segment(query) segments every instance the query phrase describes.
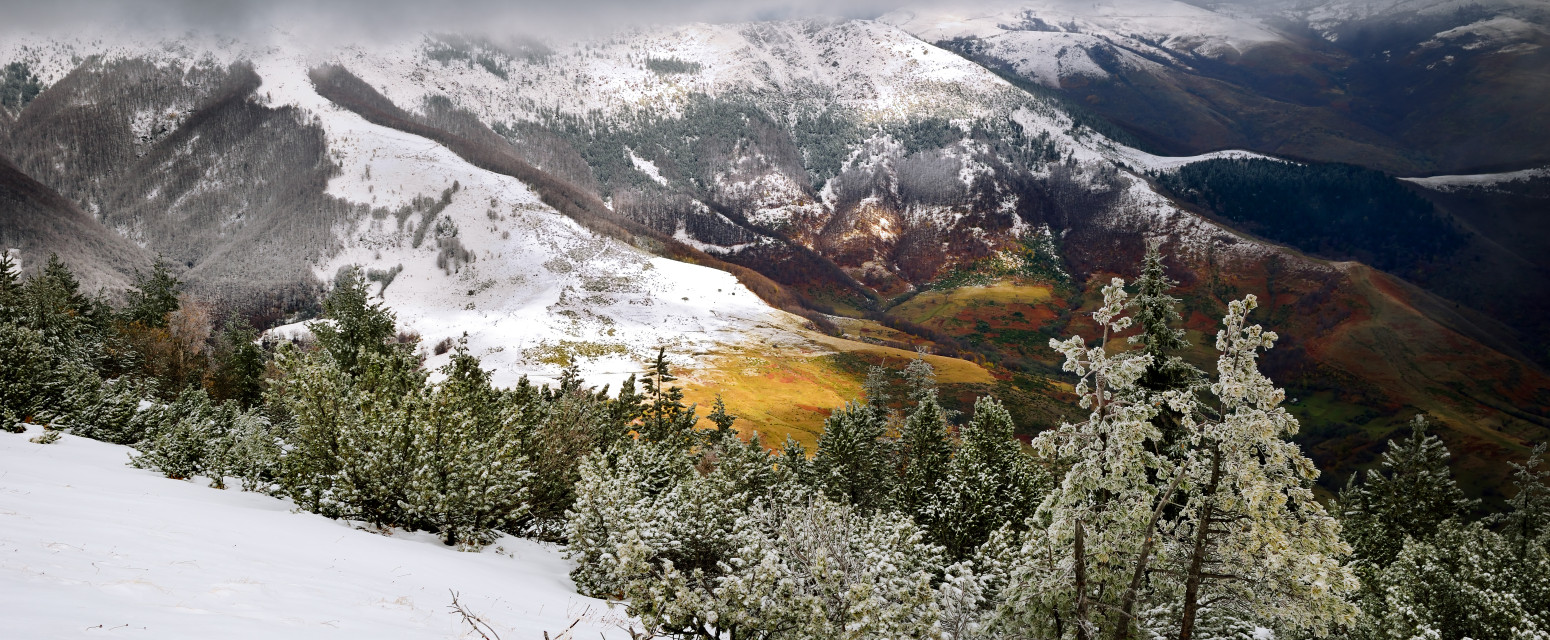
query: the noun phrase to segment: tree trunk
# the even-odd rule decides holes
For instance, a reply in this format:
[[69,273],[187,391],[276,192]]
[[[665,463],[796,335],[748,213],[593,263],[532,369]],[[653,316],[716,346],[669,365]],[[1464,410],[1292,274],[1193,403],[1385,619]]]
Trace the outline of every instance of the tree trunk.
[[1154,531],[1173,495],[1185,475],[1185,469],[1179,469],[1166,491],[1162,494],[1147,526],[1143,543],[1138,555],[1137,563],[1131,582],[1122,597],[1120,608],[1123,617],[1115,627],[1114,640],[1129,640],[1133,626],[1134,610],[1140,587],[1149,566],[1151,552],[1155,539]]
[[1209,542],[1208,535],[1214,516],[1214,494],[1217,489],[1220,479],[1221,454],[1219,446],[1212,446],[1212,466],[1211,477],[1203,495],[1203,504],[1200,517],[1197,523],[1197,529],[1189,566],[1179,640],[1190,640],[1199,608],[1199,594],[1206,551]]
[[1087,595],[1087,580],[1085,560],[1084,531],[1084,525],[1079,519],[1076,523],[1074,539],[1074,555],[1075,565],[1074,570],[1077,594],[1075,615],[1076,635],[1076,640],[1091,640]]

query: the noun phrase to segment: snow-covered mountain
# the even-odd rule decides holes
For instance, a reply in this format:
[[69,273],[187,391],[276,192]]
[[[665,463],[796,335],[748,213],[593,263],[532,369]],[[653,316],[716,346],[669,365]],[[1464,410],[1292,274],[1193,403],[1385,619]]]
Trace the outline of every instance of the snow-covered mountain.
[[[1438,267],[1458,258],[1402,246],[1406,275],[1429,278],[1420,288],[1352,261],[1363,255],[1276,244],[1159,186],[1164,174],[1226,158],[1291,157],[1269,166],[1305,167],[1357,149],[1370,167],[1443,166],[1427,147],[1350,119],[1332,97],[1358,85],[1327,85],[1328,60],[1354,60],[1349,39],[1321,40],[1249,10],[1170,3],[1080,3],[1049,1],[962,9],[910,8],[873,20],[810,20],[641,27],[596,40],[543,42],[435,35],[368,43],[318,42],[275,29],[235,39],[182,34],[34,35],[0,42],[0,62],[37,81],[37,95],[0,109],[0,151],[53,202],[72,204],[100,235],[139,244],[138,261],[160,252],[196,292],[272,324],[314,311],[319,292],[345,267],[360,266],[438,366],[438,347],[464,335],[504,385],[524,374],[550,380],[572,364],[592,383],[616,382],[662,346],[679,361],[745,381],[822,388],[829,403],[857,372],[829,363],[831,378],[773,372],[770,358],[848,353],[907,358],[915,346],[963,357],[965,395],[992,389],[1029,396],[1028,430],[1055,420],[1048,381],[1060,373],[1047,338],[1075,330],[1087,282],[1131,272],[1147,240],[1162,240],[1192,306],[1190,330],[1207,337],[1223,300],[1251,291],[1262,297],[1285,341],[1272,362],[1294,387],[1342,406],[1424,407],[1449,424],[1509,423],[1528,432],[1543,428],[1536,345],[1521,322],[1537,309],[1502,296],[1504,284],[1464,278]],[[1460,248],[1528,290],[1546,283],[1542,267],[1494,249],[1518,227],[1469,227]],[[1314,408],[1308,415],[1338,465],[1371,440]],[[1041,273],[1049,282],[1005,293],[964,275],[1009,268]],[[50,243],[16,233],[25,264],[38,264]],[[1438,387],[1470,389],[1465,398],[1513,398],[1529,410],[1435,394]],[[137,263],[78,246],[70,251],[126,272]],[[825,413],[803,408],[794,431],[811,438]],[[1433,57],[1477,41],[1463,39],[1423,51]],[[1537,108],[1502,102],[1516,123]],[[1472,432],[1494,447],[1519,446]]]
[[[463,335],[510,382],[523,373],[550,375],[573,361],[599,382],[620,377],[659,345],[689,355],[753,340],[770,348],[802,342],[800,319],[772,308],[728,274],[665,259],[596,233],[561,215],[520,179],[476,166],[434,139],[376,124],[320,95],[307,73],[322,64],[337,63],[399,107],[423,113],[466,113],[502,132],[524,159],[613,203],[614,211],[702,251],[767,272],[784,284],[847,300],[913,289],[953,267],[1008,248],[1040,224],[1064,230],[1073,214],[1101,226],[1126,225],[1256,251],[1207,221],[1182,215],[1116,161],[1151,166],[1147,156],[1085,131],[1046,101],[1027,95],[983,68],[882,22],[853,21],[702,25],[627,33],[605,43],[582,43],[523,56],[484,42],[428,37],[398,44],[317,49],[276,32],[270,42],[219,40],[32,39],[9,43],[5,58],[24,61],[55,91],[125,91],[125,76],[181,84],[178,92],[139,92],[94,114],[125,142],[117,149],[36,129],[38,122],[76,117],[75,105],[51,105],[47,92],[12,125],[13,154],[126,236],[189,266],[188,280],[239,297],[253,288],[328,280],[349,264],[362,267],[408,326],[431,344]],[[237,175],[199,147],[220,136],[245,135],[235,143],[275,169],[295,172],[296,148],[276,145],[263,130],[201,132],[213,109],[235,110],[306,142],[310,173],[283,182],[264,175]],[[103,172],[123,184],[108,190],[63,168],[62,158],[103,166],[121,158],[139,168]],[[722,122],[695,121],[700,116],[732,119],[737,137],[705,141]],[[1048,184],[1044,194],[1018,192],[1018,180]],[[669,135],[699,136],[705,144],[674,147]],[[272,265],[266,280],[246,279],[256,263]],[[806,130],[780,141],[781,128],[832,127],[833,131]],[[790,261],[807,262],[794,277],[781,277]],[[190,241],[191,224],[210,235],[208,242]],[[296,193],[307,179],[319,182],[318,193]],[[232,87],[240,87],[241,105],[230,106]]]

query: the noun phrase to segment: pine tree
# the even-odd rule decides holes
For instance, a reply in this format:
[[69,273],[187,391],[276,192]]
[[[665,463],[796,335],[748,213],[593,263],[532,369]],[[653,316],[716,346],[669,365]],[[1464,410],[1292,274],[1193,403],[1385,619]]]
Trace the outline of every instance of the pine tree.
[[711,412],[706,416],[716,427],[709,435],[709,439],[713,442],[723,442],[729,437],[735,437],[736,433],[733,429],[736,417],[727,412],[721,396],[718,392]]
[[126,323],[137,323],[145,327],[156,328],[166,328],[168,316],[179,308],[179,293],[182,283],[170,273],[167,263],[159,256],[154,263],[150,273],[143,273],[136,268],[135,273],[135,283],[127,293],[127,304],[121,315]]
[[1406,535],[1421,540],[1429,539],[1444,521],[1458,517],[1472,506],[1454,480],[1448,461],[1451,454],[1439,438],[1427,432],[1428,424],[1424,416],[1418,415],[1412,420],[1409,438],[1397,443],[1391,440],[1376,469],[1369,470],[1363,483],[1358,484],[1355,475],[1338,497],[1345,538],[1352,544],[1355,556],[1368,571],[1387,565],[1398,555]]
[[889,391],[892,376],[888,369],[879,365],[869,367],[863,385],[863,395],[867,403],[880,413],[885,415],[888,411],[892,398]]
[[1354,633],[1376,638],[1434,638],[1440,640],[1511,640],[1550,637],[1550,551],[1542,544],[1530,545],[1522,555],[1512,541],[1478,523],[1464,524],[1447,520],[1427,539],[1408,538],[1399,554],[1372,579],[1374,585],[1368,589],[1378,595],[1364,612],[1367,621]]
[[1020,529],[1035,510],[1047,480],[1021,450],[1021,446],[1014,436],[1014,424],[1009,413],[994,397],[985,396],[976,401],[972,418],[960,431],[961,443],[948,469],[942,507],[943,518],[938,539],[953,558],[966,559],[987,542],[995,532],[1007,527]]
[[1079,640],[1093,640],[1102,628],[1128,627],[1126,599],[1134,600],[1135,573],[1144,575],[1155,551],[1152,547],[1161,505],[1170,501],[1151,479],[1176,475],[1168,460],[1154,453],[1161,434],[1151,421],[1158,410],[1137,387],[1137,381],[1150,363],[1150,357],[1132,352],[1108,353],[1109,338],[1131,327],[1132,319],[1123,315],[1127,297],[1121,279],[1115,278],[1103,289],[1104,303],[1093,315],[1103,334],[1091,347],[1079,336],[1050,342],[1050,347],[1065,356],[1064,368],[1081,378],[1075,388],[1081,406],[1091,412],[1087,421],[1045,431],[1032,441],[1036,455],[1067,470],[1038,508],[1036,518],[1043,526],[1025,542],[1005,598],[1016,604],[1014,617],[1028,624],[1053,625],[1053,632],[1068,630]]
[[694,443],[694,426],[697,421],[694,407],[684,405],[682,389],[676,386],[666,386],[677,379],[670,372],[670,367],[665,356],[665,349],[660,349],[648,373],[645,390],[648,400],[642,412],[640,431],[642,437],[652,442],[672,443],[686,448]]
[[190,388],[182,390],[173,403],[157,406],[145,412],[148,423],[145,439],[134,445],[139,454],[130,461],[135,467],[156,470],[173,479],[192,479],[195,475],[206,472],[205,456],[210,439],[220,437],[217,409],[202,389]]
[[214,355],[210,385],[212,396],[219,400],[236,401],[242,408],[250,408],[262,402],[267,355],[257,343],[258,333],[244,320],[227,321],[221,333],[219,343]]
[[1167,277],[1159,242],[1148,242],[1139,277],[1135,283],[1137,292],[1128,305],[1133,311],[1132,317],[1142,332],[1129,338],[1129,343],[1140,345],[1140,353],[1151,357],[1145,372],[1137,382],[1141,388],[1158,392],[1188,388],[1203,382],[1204,372],[1182,360],[1178,353],[1191,347],[1184,330],[1172,326],[1182,320],[1177,308],[1181,301],[1169,294],[1179,283]]
[[490,374],[482,369],[478,359],[468,353],[465,340],[460,340],[449,363],[441,370],[446,379],[431,393],[429,414],[414,429],[414,449],[421,459],[414,469],[409,499],[416,517],[424,520],[427,528],[440,533],[447,545],[465,544],[478,545],[491,541],[493,532],[517,520],[525,510],[529,472],[520,453],[522,428],[512,413],[504,410],[498,393],[490,384]]
[[382,353],[362,349],[356,361],[357,374],[348,380],[347,404],[335,418],[336,437],[335,458],[338,473],[332,480],[332,498],[338,502],[339,515],[381,526],[434,528],[426,525],[413,493],[420,479],[417,475],[446,461],[439,451],[432,450],[426,434],[443,425],[434,421],[426,372],[421,368],[418,358],[401,348]]
[[[1218,338],[1218,379],[1210,389],[1218,404],[1207,411],[1193,392],[1174,390],[1160,395],[1142,390],[1138,382],[1153,358],[1138,352],[1110,354],[1105,347],[1109,336],[1129,328],[1122,280],[1115,278],[1104,290],[1104,304],[1094,315],[1105,336],[1090,348],[1078,337],[1050,344],[1066,356],[1065,368],[1082,377],[1075,390],[1092,414],[1087,422],[1048,431],[1034,439],[1034,449],[1067,471],[1041,505],[1035,520],[1045,523],[1024,544],[1005,595],[1018,620],[1086,640],[1109,628],[1117,638],[1129,637],[1138,619],[1136,606],[1142,600],[1175,593],[1181,617],[1166,633],[1186,640],[1193,636],[1206,604],[1215,603],[1287,629],[1306,629],[1318,633],[1353,620],[1355,611],[1343,598],[1356,587],[1356,577],[1337,560],[1350,550],[1338,537],[1338,526],[1314,499],[1310,487],[1318,472],[1296,445],[1283,439],[1296,432],[1297,422],[1280,405],[1285,395],[1257,370],[1257,351],[1274,343],[1275,335],[1243,322],[1256,303],[1253,297],[1231,303]],[[1162,455],[1162,433],[1154,421],[1160,400],[1181,419],[1183,458]],[[1277,549],[1277,562],[1264,562],[1266,549]]]
[[[1216,341],[1218,378],[1209,388],[1216,401],[1209,412],[1196,408],[1194,394],[1177,394],[1169,406],[1180,413],[1193,455],[1181,468],[1188,475],[1181,492],[1183,507],[1168,528],[1171,538],[1169,563],[1183,579],[1182,616],[1177,632],[1180,640],[1192,638],[1204,609],[1214,602],[1263,623],[1320,634],[1355,620],[1356,609],[1345,599],[1359,586],[1355,574],[1339,560],[1351,551],[1339,535],[1339,525],[1315,498],[1311,488],[1319,472],[1296,444],[1286,440],[1300,428],[1296,419],[1282,406],[1286,395],[1258,370],[1258,351],[1271,348],[1278,337],[1256,325],[1246,325],[1246,317],[1258,304],[1253,295],[1231,303]],[[1275,562],[1266,562],[1265,552],[1277,549]]]
[[266,391],[266,401],[273,414],[278,417],[277,434],[286,444],[278,463],[278,479],[282,492],[296,502],[301,509],[333,517],[341,516],[344,511],[337,498],[340,475],[341,433],[356,417],[359,401],[351,376],[344,372],[328,351],[304,352],[283,342],[274,357],[279,375]]
[[[1176,308],[1181,302],[1169,293],[1179,284],[1167,277],[1159,242],[1151,241],[1147,246],[1136,287],[1137,293],[1129,302],[1133,318],[1142,331],[1127,340],[1132,344],[1140,345],[1139,353],[1149,358],[1149,363],[1137,384],[1141,389],[1155,394],[1192,389],[1202,385],[1206,374],[1181,358],[1179,353],[1191,347],[1184,330],[1173,327],[1182,319]],[[1153,420],[1163,433],[1163,440],[1158,444],[1165,454],[1176,457],[1183,453],[1175,449],[1182,435],[1179,415],[1164,406]]]
[[46,348],[43,335],[36,330],[0,319],[0,430],[19,432],[26,430],[20,423],[32,416],[52,374],[52,363]]
[[869,513],[884,505],[891,499],[897,480],[890,443],[885,440],[887,425],[883,418],[871,406],[852,402],[831,414],[818,438],[817,449],[811,463],[812,480],[830,498],[850,505],[864,513]]
[[396,333],[396,319],[392,312],[383,307],[381,303],[372,301],[366,281],[357,268],[352,267],[346,270],[324,302],[324,317],[331,322],[315,322],[308,325],[316,337],[320,347],[329,352],[345,373],[355,375],[358,370],[357,359],[361,350],[384,354],[390,348],[388,341]]
[[917,404],[924,401],[929,397],[937,397],[937,382],[934,369],[923,356],[919,356],[910,362],[900,374],[906,385],[908,398],[912,402]]
[[938,530],[940,515],[937,508],[942,501],[941,495],[952,454],[952,449],[945,413],[938,403],[934,389],[921,394],[914,410],[905,420],[901,430],[900,447],[900,460],[903,470],[897,494],[897,505],[906,513],[915,517],[917,523],[932,531]]
[[1532,449],[1529,457],[1523,464],[1511,463],[1514,468],[1514,484],[1518,490],[1507,502],[1509,510],[1492,519],[1493,523],[1499,525],[1503,534],[1516,545],[1519,556],[1527,557],[1531,546],[1536,543],[1550,547],[1550,484],[1550,468],[1541,468],[1545,463],[1546,443],[1541,443]]
[[19,296],[21,284],[19,268],[9,251],[0,251],[0,317],[10,318],[14,312],[11,307],[15,302],[15,298]]

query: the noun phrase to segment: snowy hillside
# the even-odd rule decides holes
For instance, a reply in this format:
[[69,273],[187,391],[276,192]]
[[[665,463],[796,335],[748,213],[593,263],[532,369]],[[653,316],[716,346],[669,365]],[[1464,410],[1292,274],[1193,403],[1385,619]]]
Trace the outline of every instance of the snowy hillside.
[[[523,374],[551,379],[564,364],[578,363],[589,382],[614,384],[634,371],[659,346],[683,356],[773,333],[800,330],[800,321],[768,307],[727,273],[656,257],[614,240],[599,237],[551,209],[518,179],[474,167],[436,142],[367,122],[317,96],[307,78],[305,58],[278,56],[254,61],[268,99],[296,104],[320,116],[339,175],[328,183],[330,195],[373,207],[374,215],[351,221],[339,230],[344,249],[316,268],[317,275],[325,280],[350,264],[387,277],[379,291],[407,329],[420,333],[427,346],[467,333],[471,350],[496,371],[498,385],[511,385]],[[438,214],[386,214],[408,210],[416,199],[447,199]],[[441,359],[434,356],[427,366],[439,366]]]
[[1135,0],[1097,3],[1068,0],[1047,0],[1031,2],[994,3],[987,6],[928,4],[910,7],[884,15],[880,21],[896,25],[929,43],[965,38],[985,40],[988,55],[1009,62],[1018,74],[1050,87],[1058,87],[1061,80],[1081,77],[1104,78],[1110,74],[1093,57],[1093,50],[1118,47],[1106,63],[1132,69],[1156,68],[1158,63],[1137,51],[1172,59],[1178,53],[1215,57],[1240,54],[1256,46],[1284,39],[1250,19],[1233,17],[1184,3]]
[[1478,187],[1489,188],[1506,183],[1535,180],[1550,177],[1550,166],[1511,172],[1484,174],[1448,175],[1417,178],[1400,178],[1406,181],[1439,191],[1452,191],[1465,188]]
[[[500,131],[502,122],[551,132],[556,113],[636,137],[615,159],[594,157],[615,140],[564,139],[595,166],[562,175],[611,199],[620,214],[642,220],[684,243],[768,273],[788,261],[789,254],[738,255],[781,245],[773,236],[742,227],[717,211],[731,210],[836,261],[849,274],[882,291],[905,291],[951,265],[1000,250],[1041,222],[1067,227],[1071,220],[1029,218],[1041,208],[1016,181],[1043,180],[1052,192],[1108,189],[1119,200],[1112,206],[1073,205],[1066,214],[1094,215],[1096,224],[1191,238],[1194,252],[1227,235],[1210,223],[1182,214],[1117,163],[1148,170],[1187,162],[1142,154],[1080,129],[1060,110],[1009,85],[987,69],[883,21],[791,22],[665,27],[621,33],[606,41],[557,44],[535,51],[449,37],[320,48],[277,31],[253,40],[119,38],[21,39],[0,51],[32,65],[46,83],[58,82],[76,58],[142,59],[160,67],[217,68],[244,60],[261,82],[252,93],[267,109],[295,108],[308,125],[320,129],[332,169],[324,195],[355,208],[334,221],[330,247],[292,247],[310,261],[310,274],[325,283],[351,264],[365,270],[405,328],[420,334],[427,349],[467,333],[470,346],[507,386],[525,374],[547,381],[573,363],[591,383],[616,383],[661,346],[681,360],[750,344],[758,348],[813,347],[797,317],[772,309],[726,272],[671,261],[593,233],[544,204],[528,184],[478,167],[431,139],[372,123],[319,95],[307,72],[325,63],[339,63],[401,108],[418,112],[435,100],[447,101]],[[663,148],[684,136],[713,139],[718,124],[664,121],[705,100],[757,105],[757,114],[787,127],[815,117],[836,127],[793,134],[798,149],[768,143],[769,134],[753,130],[713,162],[706,151]],[[176,121],[192,109],[172,104],[150,113]],[[560,147],[548,138],[524,146],[528,153]],[[1047,163],[1060,156],[1072,164],[1057,171]],[[598,162],[621,163],[611,179]],[[239,209],[226,215],[234,225],[247,213]],[[1257,250],[1228,239],[1234,250]],[[911,137],[925,124],[925,142]]]
[[29,434],[2,433],[0,445],[0,635],[16,640],[108,636],[142,638],[477,638],[449,608],[454,589],[464,606],[509,639],[571,638],[625,638],[622,614],[601,601],[578,596],[567,575],[569,565],[554,547],[508,537],[478,553],[453,551],[428,534],[376,534],[316,515],[291,512],[290,503],[253,493],[205,488],[203,478],[187,483],[125,466],[128,448],[70,436],[48,446],[28,442]]

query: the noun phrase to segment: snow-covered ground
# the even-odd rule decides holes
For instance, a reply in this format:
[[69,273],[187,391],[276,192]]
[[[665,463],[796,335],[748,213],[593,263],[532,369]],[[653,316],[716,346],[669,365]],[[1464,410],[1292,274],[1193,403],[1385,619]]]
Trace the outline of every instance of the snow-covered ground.
[[[883,15],[880,21],[896,25],[930,43],[971,36],[989,42],[993,56],[1013,64],[1019,72],[1053,86],[1062,77],[1108,75],[1082,51],[1117,41],[1130,48],[1187,52],[1211,57],[1242,52],[1262,44],[1284,41],[1283,37],[1264,27],[1255,19],[1228,15],[1173,0],[1014,0],[967,5],[928,1]],[[1135,67],[1154,64],[1137,55],[1119,52],[1121,63]]]
[[1159,156],[1126,146],[1115,144],[1113,153],[1110,157],[1141,171],[1154,171],[1171,172],[1188,165],[1209,160],[1222,159],[1263,159],[1290,162],[1259,153],[1245,150],[1224,150],[1193,156]]
[[478,638],[449,607],[454,589],[465,607],[491,624],[504,639],[573,638],[628,638],[621,609],[577,594],[567,576],[570,566],[555,547],[508,537],[480,552],[457,552],[422,534],[379,535],[312,514],[291,512],[291,503],[254,493],[206,488],[204,480],[178,481],[126,466],[128,448],[70,436],[49,446],[31,443],[27,434],[0,433],[0,636],[8,640],[107,637],[174,639],[245,638]]
[[1460,175],[1449,175],[1418,178],[1399,178],[1437,191],[1453,191],[1461,188],[1482,187],[1491,187],[1499,184],[1545,178],[1550,177],[1550,167],[1537,168],[1503,173]]

